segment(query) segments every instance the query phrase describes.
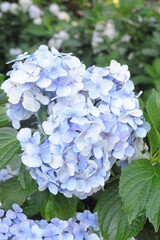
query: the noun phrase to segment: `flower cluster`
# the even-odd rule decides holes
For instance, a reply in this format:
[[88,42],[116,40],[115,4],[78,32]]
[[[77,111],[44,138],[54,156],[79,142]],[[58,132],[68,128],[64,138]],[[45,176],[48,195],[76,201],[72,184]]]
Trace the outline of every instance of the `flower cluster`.
[[[3,14],[10,13],[14,15],[18,15],[19,12],[28,13],[29,16],[31,20],[32,19],[34,24],[40,25],[42,22],[42,16],[44,15],[44,11],[41,8],[34,4],[32,0],[19,0],[18,3],[11,3],[7,1],[2,2],[0,5],[0,15],[2,18]],[[70,17],[68,13],[60,10],[59,6],[55,3],[53,4],[51,4],[48,8],[48,12],[49,12],[55,16],[56,16],[58,20],[68,22],[70,19]]]
[[9,98],[10,105],[7,113],[16,129],[20,127],[20,120],[28,119],[33,114],[37,115],[43,105],[46,105],[47,120],[38,121],[38,128],[33,133],[30,128],[24,128],[20,130],[17,136],[23,150],[22,161],[29,169],[32,177],[36,180],[39,186],[39,190],[42,191],[47,188],[54,194],[60,192],[69,197],[75,195],[83,199],[97,191],[103,187],[105,182],[110,177],[110,170],[114,162],[119,160],[123,162],[134,155],[134,151],[135,139],[144,138],[148,130],[148,125],[144,122],[143,113],[139,108],[139,104],[138,100],[134,94],[134,85],[130,79],[130,74],[126,65],[122,66],[113,59],[109,67],[102,68],[94,66],[85,70],[85,65],[81,63],[79,59],[69,54],[65,54],[59,53],[54,47],[50,52],[46,46],[41,46],[33,55],[20,55],[17,59],[13,66],[13,70],[8,73],[9,79],[1,85]]
[[82,239],[91,240],[100,240],[104,239],[99,235],[99,229],[97,219],[97,215],[90,212],[90,211],[86,210],[82,213],[77,213],[75,217],[68,220],[61,220],[57,218],[51,219],[49,223],[45,220],[35,220],[27,219],[26,215],[23,213],[21,208],[17,204],[13,204],[12,207],[14,209],[5,211],[0,208],[0,240],[13,240],[17,239],[30,240],[43,240],[41,239],[47,240],[51,239],[58,240],[84,240]]
[[97,23],[93,32],[92,38],[92,42],[91,42],[93,49],[97,47],[98,45],[104,41],[104,37],[107,36],[111,42],[118,34],[118,33],[115,28],[113,21],[109,19],[107,22],[102,21],[98,22]]

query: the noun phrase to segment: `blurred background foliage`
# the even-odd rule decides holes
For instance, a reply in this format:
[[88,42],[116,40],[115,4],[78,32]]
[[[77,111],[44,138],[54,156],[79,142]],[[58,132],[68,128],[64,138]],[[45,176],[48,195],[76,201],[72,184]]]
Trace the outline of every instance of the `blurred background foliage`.
[[84,0],[59,0],[55,1],[51,0],[46,1],[40,0],[24,0],[14,1],[1,1],[0,10],[0,57],[0,73],[6,73],[10,67],[4,63],[14,58],[18,54],[26,51],[31,52],[35,51],[40,44],[46,44],[50,47],[55,47],[63,52],[71,52],[80,58],[88,67],[94,64],[100,66],[105,66],[109,64],[111,59],[115,59],[122,64],[127,64],[131,73],[131,77],[135,84],[137,92],[143,90],[144,94],[141,96],[145,102],[152,87],[160,90],[160,6],[158,1],[128,0],[94,0],[90,1]]
[[[136,93],[142,90],[141,98],[145,103],[153,87],[160,91],[160,4],[158,1],[128,0],[46,0],[13,0],[11,1],[0,1],[0,81],[0,86],[4,79],[3,75],[10,69],[10,65],[6,65],[7,62],[13,59],[19,54],[26,52],[32,53],[42,44],[57,48],[60,52],[70,52],[80,58],[88,67],[92,65],[105,66],[109,65],[112,58],[123,64],[127,64],[131,73],[131,77],[136,87]],[[160,232],[156,236],[151,226],[148,222],[145,228],[137,239],[156,240],[160,239]],[[0,89],[0,102],[1,106],[5,104],[7,100],[4,98],[4,94]]]

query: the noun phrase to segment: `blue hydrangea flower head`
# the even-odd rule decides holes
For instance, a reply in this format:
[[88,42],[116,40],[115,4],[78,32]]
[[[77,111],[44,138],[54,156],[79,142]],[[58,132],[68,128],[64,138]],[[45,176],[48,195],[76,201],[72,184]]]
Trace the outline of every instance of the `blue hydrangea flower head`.
[[[7,114],[10,118],[14,127],[19,129],[21,120],[29,119],[33,113],[37,119],[37,129],[21,128],[17,136],[23,150],[22,161],[30,171],[32,177],[37,181],[40,192],[48,188],[52,194],[61,193],[68,197],[75,195],[82,199],[86,198],[101,189],[110,176],[110,170],[114,162],[120,161],[124,163],[131,159],[135,153],[135,149],[136,139],[143,139],[146,135],[149,129],[143,118],[143,113],[140,109],[138,100],[134,93],[134,87],[133,83],[130,79],[130,74],[126,65],[121,65],[113,59],[109,65],[103,68],[95,66],[85,69],[85,65],[76,57],[69,54],[60,53],[53,47],[50,52],[47,46],[43,45],[32,54],[21,56],[17,59],[13,65],[12,70],[8,73],[9,79],[2,84],[2,88],[6,92],[10,102]],[[46,120],[39,120],[39,113],[45,105]]]

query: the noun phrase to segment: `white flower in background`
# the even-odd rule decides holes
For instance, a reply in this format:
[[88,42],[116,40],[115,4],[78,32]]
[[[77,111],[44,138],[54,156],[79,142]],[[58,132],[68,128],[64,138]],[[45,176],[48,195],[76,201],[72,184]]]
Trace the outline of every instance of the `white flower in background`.
[[79,26],[78,25],[78,22],[76,21],[72,21],[71,25],[75,27]]
[[102,32],[104,30],[105,22],[101,21],[99,22],[97,22],[95,28],[96,31],[101,31]]
[[9,51],[10,56],[14,56],[18,55],[22,53],[22,50],[19,48],[11,48]]
[[103,37],[100,35],[102,34],[96,31],[93,31],[92,39],[91,44],[93,48],[98,46],[100,42],[101,44],[103,41]]
[[52,39],[51,38],[48,42],[48,46],[51,48],[52,47],[59,49],[60,49],[61,46],[64,41],[69,39],[69,34],[65,31],[61,30],[63,31],[59,31],[61,32],[55,34]]
[[18,13],[19,7],[17,3],[11,3],[10,8],[10,12],[15,15]]
[[33,19],[35,19],[41,17],[43,15],[43,11],[37,6],[35,5],[31,5],[29,8],[29,16]]
[[55,14],[58,18],[60,20],[69,21],[70,19],[70,18],[69,14],[63,11],[59,11],[61,12],[58,12]]
[[93,48],[93,49],[99,45],[99,43],[102,43],[103,41],[103,36],[102,32],[104,28],[104,22],[102,21],[97,23],[96,22],[95,30],[93,32],[91,44]]
[[54,3],[50,5],[49,8],[49,12],[50,12],[56,15],[56,13],[60,11],[59,6],[56,4]]
[[70,19],[70,17],[68,13],[64,11],[60,11],[59,6],[56,4],[54,3],[50,5],[48,11],[49,9],[49,13],[50,12],[56,16],[58,16],[56,17],[60,20],[63,20],[68,22]]
[[121,47],[119,49],[120,54],[122,55],[126,53],[126,49]]
[[134,56],[133,52],[131,52],[130,54],[129,52],[128,59],[128,60],[132,60]]
[[41,25],[42,21],[42,18],[40,17],[36,18],[33,20],[33,23],[37,25]]
[[10,9],[10,5],[12,5],[8,2],[2,2],[0,6],[0,9],[2,13],[7,13]]
[[19,0],[18,2],[23,12],[27,12],[29,8],[33,3],[32,0]]
[[108,37],[111,41],[116,37],[118,33],[115,28],[115,26],[112,20],[108,20],[104,30],[103,33],[103,35]]
[[92,40],[91,45],[92,43],[93,51],[95,51],[94,48],[98,46],[98,45],[104,41],[104,36],[107,36],[111,41],[116,37],[118,33],[115,28],[114,24],[112,20],[108,20],[106,24],[104,21],[102,21],[98,22],[95,27],[95,30],[93,31]]
[[132,37],[128,34],[124,34],[121,39],[121,42],[129,42],[131,38]]

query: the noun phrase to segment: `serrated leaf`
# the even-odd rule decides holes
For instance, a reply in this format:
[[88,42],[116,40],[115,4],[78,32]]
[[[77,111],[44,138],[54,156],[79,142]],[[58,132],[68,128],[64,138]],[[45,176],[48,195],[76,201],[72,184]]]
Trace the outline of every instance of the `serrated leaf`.
[[12,178],[7,180],[2,184],[0,186],[0,202],[2,202],[3,208],[6,209],[10,209],[13,203],[16,203],[20,205],[21,206],[25,201],[28,195],[28,194],[22,187],[19,181],[18,182],[18,177],[14,177]]
[[127,240],[133,236],[135,236],[139,233],[146,221],[146,219],[143,215],[134,220],[130,226],[127,218],[127,214],[122,204],[119,194],[118,186],[118,182],[116,182],[109,186],[102,195],[97,205],[96,210],[97,212],[98,210],[98,220],[101,233],[104,238],[104,239],[111,240]]
[[147,217],[154,227],[154,228],[157,233],[160,223],[160,164],[158,163],[152,166],[149,160],[144,159],[134,161],[127,166],[122,172],[120,179],[120,195],[124,204],[125,208],[127,209],[129,222],[132,222],[137,216],[141,214],[145,211]]
[[21,164],[21,166],[18,178],[24,190],[25,189],[27,191],[30,196],[32,196],[30,195],[38,190],[38,186],[36,181],[31,177],[29,170],[26,170],[26,166],[23,164]]
[[17,135],[17,131],[15,129],[7,127],[4,127],[0,129],[0,169],[3,169],[13,158],[16,154],[16,153],[20,151],[20,145],[16,137]]
[[77,198],[73,197],[74,198],[67,198],[63,195],[59,193],[60,194],[55,195],[51,194],[48,190],[41,192],[39,200],[40,208],[40,212],[43,218],[47,220],[49,220],[54,217],[61,218],[59,219],[66,220],[73,217],[74,217],[77,207]]
[[7,110],[5,106],[0,106],[0,127],[3,127],[8,124],[9,120],[6,114],[6,110]]

